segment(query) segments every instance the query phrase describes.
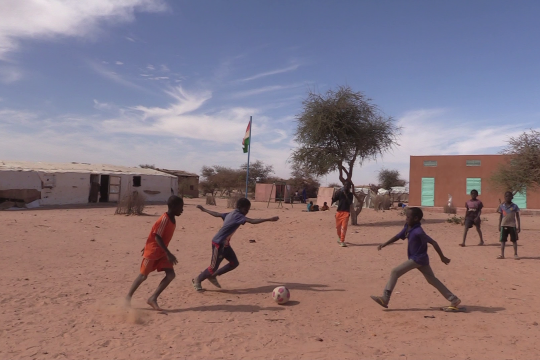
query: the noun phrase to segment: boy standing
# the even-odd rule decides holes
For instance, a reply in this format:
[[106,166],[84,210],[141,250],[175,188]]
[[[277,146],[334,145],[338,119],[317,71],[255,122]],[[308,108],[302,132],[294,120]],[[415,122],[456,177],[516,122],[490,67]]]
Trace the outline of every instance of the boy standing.
[[473,189],[470,194],[472,198],[466,202],[466,214],[465,218],[464,227],[463,242],[458,246],[465,247],[466,238],[469,229],[475,226],[480,238],[480,243],[477,245],[481,246],[484,245],[483,236],[480,226],[481,224],[481,212],[483,207],[483,203],[478,199],[478,190]]
[[[251,219],[246,217],[250,209],[251,203],[247,198],[240,198],[236,205],[236,209],[229,213],[220,213],[208,210],[199,205],[197,206],[200,210],[209,214],[215,217],[219,217],[223,219],[223,225],[214,237],[212,241],[212,256],[210,266],[192,280],[192,284],[197,291],[203,291],[201,284],[204,280],[208,279],[210,283],[219,288],[222,288],[217,279],[217,277],[235,269],[240,264],[234,251],[230,245],[230,241],[233,235],[240,226],[246,223],[254,224],[258,224],[269,221],[276,221],[280,219],[278,216],[266,219]],[[219,266],[224,258],[228,260],[228,264],[219,269]]]
[[336,225],[338,237],[338,244],[342,247],[348,247],[345,243],[345,238],[347,230],[350,213],[350,208],[353,202],[353,195],[350,189],[352,184],[348,181],[344,183],[344,187],[337,192],[332,198],[332,204],[339,201],[336,216]]
[[441,249],[435,240],[431,239],[423,230],[420,223],[423,217],[423,213],[421,209],[413,206],[406,211],[406,225],[400,233],[385,243],[378,246],[378,251],[386,246],[393,243],[399,239],[408,239],[408,260],[403,263],[392,270],[390,278],[384,290],[383,296],[370,296],[373,300],[383,307],[388,308],[388,304],[390,300],[391,294],[396,285],[398,278],[410,271],[417,268],[424,276],[428,282],[433,286],[451,303],[451,307],[456,308],[462,301],[446,288],[442,282],[436,278],[429,264],[429,260],[427,252],[427,244],[431,244],[439,255],[442,262],[446,264],[450,264],[450,259],[446,258],[443,254]]
[[156,290],[146,303],[156,310],[162,311],[157,302],[158,297],[172,281],[175,277],[175,273],[173,268],[178,262],[175,256],[169,251],[168,246],[175,230],[176,226],[176,217],[180,216],[183,211],[183,199],[174,195],[169,197],[167,204],[169,209],[157,220],[153,226],[143,249],[143,258],[140,269],[140,273],[133,283],[126,298],[126,305],[130,306],[132,296],[137,289],[147,278],[150,273],[156,270],[159,272],[164,271],[165,276],[158,286]]
[[520,222],[519,207],[512,202],[513,198],[513,193],[508,190],[505,194],[505,202],[499,206],[498,212],[500,213],[499,224],[501,248],[501,254],[496,258],[500,259],[504,259],[504,252],[506,243],[509,235],[510,235],[510,240],[513,244],[514,252],[514,259],[519,260],[517,252],[517,246],[518,234],[520,231]]

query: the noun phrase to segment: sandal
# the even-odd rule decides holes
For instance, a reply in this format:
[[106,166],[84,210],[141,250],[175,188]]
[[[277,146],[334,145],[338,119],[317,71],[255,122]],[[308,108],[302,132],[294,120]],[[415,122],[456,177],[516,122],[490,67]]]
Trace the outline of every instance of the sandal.
[[497,259],[504,259],[504,256],[503,255],[499,255],[498,254]]

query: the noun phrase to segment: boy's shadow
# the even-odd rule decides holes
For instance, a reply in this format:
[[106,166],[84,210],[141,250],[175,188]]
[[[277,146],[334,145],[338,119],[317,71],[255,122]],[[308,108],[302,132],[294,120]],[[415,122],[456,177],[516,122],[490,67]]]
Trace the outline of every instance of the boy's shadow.
[[540,260],[540,257],[520,257],[521,260]]
[[[466,310],[464,311],[465,313],[476,312],[489,313],[493,314],[502,311],[506,310],[506,308],[500,307],[494,307],[474,306],[464,306]],[[397,309],[385,309],[384,312],[402,312],[437,311],[443,311],[438,307],[431,307],[429,308],[419,308]]]
[[290,290],[297,290],[310,291],[321,292],[346,291],[342,289],[327,289],[329,285],[319,284],[312,284],[290,283],[286,283],[268,282],[274,285],[261,286],[261,287],[243,289],[223,290],[206,290],[204,291],[238,295],[245,294],[266,294],[272,292],[276,286],[284,286]]
[[[359,244],[348,242],[346,242],[347,246],[351,246],[353,247],[357,246],[362,247],[372,247],[370,246],[376,247],[382,244],[380,243],[373,243]],[[400,243],[396,242],[396,243],[389,244],[388,246],[399,245],[403,243]]]
[[242,305],[222,304],[214,305],[202,306],[180,309],[174,309],[168,310],[164,309],[164,313],[179,313],[191,311],[199,311],[201,312],[212,311],[235,312],[252,313],[263,311],[283,311],[286,307],[299,305],[299,301],[290,301],[285,304],[278,307],[277,306],[271,307],[263,307],[256,305]]

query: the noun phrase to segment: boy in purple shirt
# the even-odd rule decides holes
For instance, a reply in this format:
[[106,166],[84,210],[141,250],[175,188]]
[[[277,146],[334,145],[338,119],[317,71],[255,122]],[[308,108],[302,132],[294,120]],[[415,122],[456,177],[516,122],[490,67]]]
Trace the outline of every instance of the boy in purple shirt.
[[463,242],[458,246],[465,247],[466,238],[469,229],[475,226],[480,238],[480,243],[477,245],[481,246],[484,245],[483,236],[480,226],[481,224],[481,212],[483,207],[483,203],[478,199],[478,191],[473,189],[470,194],[472,199],[465,203],[467,211],[466,212],[464,226]]
[[442,282],[436,278],[429,264],[429,259],[427,253],[427,243],[431,244],[439,255],[443,263],[449,264],[451,260],[444,256],[437,242],[430,238],[423,230],[420,223],[423,217],[423,213],[421,209],[416,207],[408,208],[406,216],[406,225],[400,233],[385,243],[378,246],[378,250],[400,239],[408,238],[408,260],[392,270],[390,278],[384,290],[383,296],[370,296],[373,300],[383,307],[388,308],[390,297],[399,277],[414,269],[418,269],[424,276],[428,282],[433,286],[451,303],[450,306],[456,308],[462,301],[446,288]]
[[501,253],[497,258],[500,259],[504,259],[504,255],[505,245],[509,236],[510,236],[510,240],[513,244],[514,252],[514,259],[519,260],[517,252],[517,246],[518,234],[520,231],[520,222],[519,207],[512,202],[513,198],[513,193],[509,191],[505,193],[505,202],[500,205],[498,211],[500,213],[499,224],[500,233]]
[[[255,224],[259,224],[268,221],[276,221],[280,219],[278,216],[266,219],[251,219],[246,217],[250,209],[251,203],[247,198],[240,198],[237,203],[235,210],[229,213],[220,213],[208,210],[199,205],[197,206],[200,210],[213,216],[222,218],[224,221],[223,225],[214,237],[212,241],[212,256],[210,266],[206,269],[198,276],[192,280],[192,284],[197,291],[203,291],[201,284],[204,280],[208,279],[210,283],[219,288],[222,288],[216,277],[224,274],[235,269],[240,264],[235,253],[230,245],[230,240],[238,228],[246,223]],[[228,260],[228,264],[219,269],[219,266],[224,258]]]

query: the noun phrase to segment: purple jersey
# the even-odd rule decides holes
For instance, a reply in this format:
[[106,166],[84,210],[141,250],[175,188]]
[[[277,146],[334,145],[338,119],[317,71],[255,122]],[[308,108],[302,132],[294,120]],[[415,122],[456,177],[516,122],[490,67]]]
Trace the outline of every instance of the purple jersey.
[[415,261],[419,265],[429,265],[429,258],[427,252],[427,243],[431,238],[425,233],[420,224],[417,224],[411,227],[411,228],[406,224],[401,232],[396,236],[400,239],[404,240],[406,237],[408,240],[408,247],[407,251],[408,255],[408,259]]

